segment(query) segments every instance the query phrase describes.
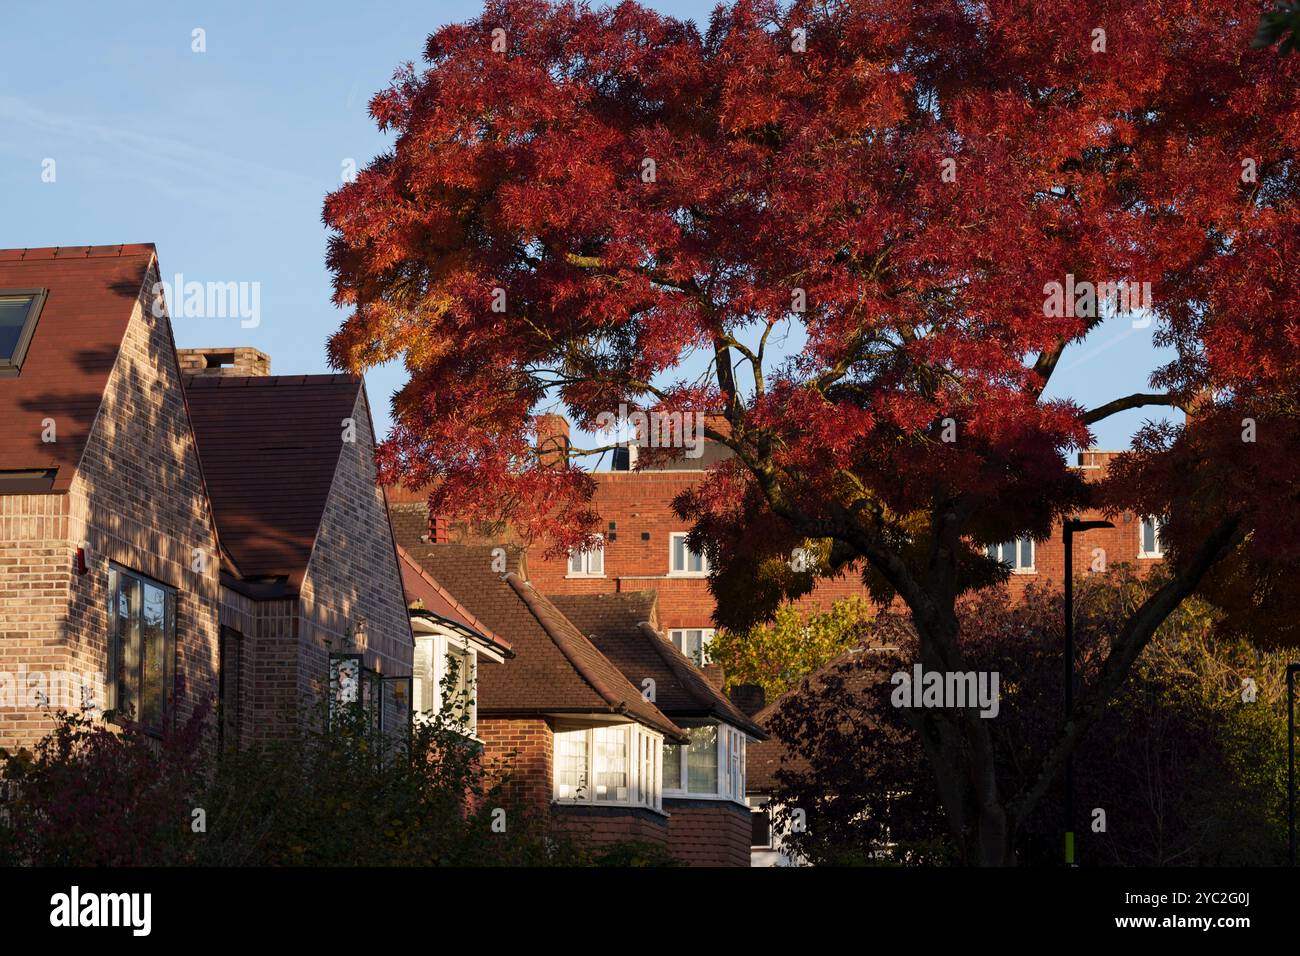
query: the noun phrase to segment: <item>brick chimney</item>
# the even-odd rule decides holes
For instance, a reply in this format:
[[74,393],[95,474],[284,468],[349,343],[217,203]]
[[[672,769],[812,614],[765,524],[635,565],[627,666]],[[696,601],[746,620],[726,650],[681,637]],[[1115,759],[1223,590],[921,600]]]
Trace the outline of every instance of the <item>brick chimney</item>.
[[763,709],[766,705],[764,688],[757,684],[741,684],[734,687],[730,693],[730,700],[741,712],[748,716],[752,716]]
[[551,412],[536,417],[535,424],[537,439],[537,454],[542,467],[555,468],[562,468],[567,465],[570,446],[570,427],[568,421],[562,416]]
[[701,669],[705,677],[712,686],[719,691],[721,691],[725,682],[725,674],[721,665],[714,663],[706,663]]
[[182,375],[207,376],[254,377],[270,376],[271,360],[266,354],[252,347],[230,347],[224,348],[177,349]]

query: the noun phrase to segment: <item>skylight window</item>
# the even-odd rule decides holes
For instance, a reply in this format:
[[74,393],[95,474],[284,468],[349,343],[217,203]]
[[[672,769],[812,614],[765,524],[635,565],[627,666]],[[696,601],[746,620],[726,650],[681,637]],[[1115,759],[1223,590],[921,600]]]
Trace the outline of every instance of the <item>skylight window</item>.
[[45,297],[45,291],[38,289],[22,290],[0,290],[0,375],[16,375],[20,369],[27,352]]

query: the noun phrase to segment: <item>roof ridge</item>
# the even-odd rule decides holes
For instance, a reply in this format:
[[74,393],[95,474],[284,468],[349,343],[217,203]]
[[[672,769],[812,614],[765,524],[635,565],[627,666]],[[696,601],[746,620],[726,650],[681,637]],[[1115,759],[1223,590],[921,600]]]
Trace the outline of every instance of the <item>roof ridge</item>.
[[[571,637],[561,633],[549,623],[541,605],[544,600],[563,618],[563,612],[515,572],[507,572],[502,576],[523,601],[549,638],[573,668],[611,708],[612,712],[623,714],[630,713],[629,702],[618,697],[606,683],[578,658],[571,645]],[[645,703],[664,720],[661,729],[672,728],[680,737],[680,729],[649,700]],[[588,642],[596,654],[603,658],[603,653],[570,622],[573,631]],[[621,677],[631,690],[636,693],[635,689],[619,669],[605,658],[612,670]]]
[[153,243],[102,244],[101,245],[34,247],[0,249],[0,261],[43,261],[61,259],[103,257],[117,257],[152,254],[157,250]]
[[638,627],[647,634],[659,655],[665,662],[671,672],[685,684],[691,685],[692,693],[698,697],[698,693],[702,688],[708,697],[717,703],[731,720],[736,721],[745,729],[763,731],[754,719],[743,714],[720,690],[716,689],[682,652],[669,642],[647,621],[638,622]]

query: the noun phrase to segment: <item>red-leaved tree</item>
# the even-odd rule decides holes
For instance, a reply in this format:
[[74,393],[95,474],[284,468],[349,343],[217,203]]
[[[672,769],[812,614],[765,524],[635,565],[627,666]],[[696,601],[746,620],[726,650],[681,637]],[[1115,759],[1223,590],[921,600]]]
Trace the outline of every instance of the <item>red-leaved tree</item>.
[[[690,546],[709,552],[720,624],[739,628],[831,574],[860,573],[879,598],[899,597],[910,610],[927,670],[966,670],[956,598],[1007,573],[983,554],[986,543],[1047,534],[1055,520],[1087,505],[1164,514],[1172,575],[1114,634],[1108,657],[1026,785],[1006,793],[994,767],[993,723],[965,710],[912,712],[964,860],[990,864],[1013,862],[1013,835],[1101,712],[1160,622],[1199,587],[1230,606],[1228,624],[1290,642],[1297,628],[1278,613],[1294,595],[1300,545],[1294,453],[1300,441],[1295,282],[1300,104],[1295,77],[1275,51],[1250,49],[1264,4],[1226,0],[850,0],[737,3],[717,9],[704,30],[630,3],[599,9],[534,0],[489,0],[480,18],[432,34],[422,71],[407,65],[370,106],[396,144],[325,202],[337,301],[353,311],[329,344],[334,364],[355,371],[402,356],[411,378],[394,400],[397,425],[380,452],[383,478],[434,490],[431,507],[467,518],[503,518],[564,548],[595,532],[590,480],[581,470],[545,468],[532,451],[531,412],[554,399],[585,429],[618,407],[721,414],[709,435],[734,453],[676,507],[694,526]],[[1176,352],[1175,360],[1096,410],[1042,397],[1063,353],[1097,328],[1119,300]],[[1109,482],[1085,487],[1064,461],[1104,416],[1148,404],[1195,408],[1190,428],[1147,428]],[[787,560],[797,546],[819,558],[800,570]],[[703,375],[681,369],[694,354],[709,360]]]

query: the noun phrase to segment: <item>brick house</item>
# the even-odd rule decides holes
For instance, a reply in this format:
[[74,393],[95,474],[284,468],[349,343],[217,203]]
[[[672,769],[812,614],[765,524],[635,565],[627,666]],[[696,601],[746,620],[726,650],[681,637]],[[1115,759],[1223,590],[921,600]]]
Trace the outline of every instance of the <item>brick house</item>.
[[668,848],[674,857],[691,865],[746,866],[750,863],[751,813],[746,801],[747,751],[751,745],[767,739],[767,733],[722,693],[718,673],[713,680],[667,640],[659,627],[656,591],[551,596],[552,601],[637,687],[652,688],[657,706],[688,733],[688,746],[665,743],[663,758],[663,807],[668,816]]
[[194,371],[186,379],[186,395],[221,546],[222,737],[231,746],[287,735],[315,716],[311,709],[326,697],[359,695],[381,730],[405,733],[410,715],[409,685],[414,647],[398,558],[383,491],[375,483],[373,426],[363,380],[349,375],[271,376],[269,358],[252,349],[181,349],[181,366]]
[[483,744],[485,764],[492,768],[504,761],[510,765],[510,799],[556,828],[595,846],[630,839],[666,846],[669,828],[663,806],[661,758],[665,742],[686,743],[687,734],[650,701],[527,579],[524,554],[517,549],[484,545],[432,545],[402,530],[415,522],[395,520],[401,547],[487,633],[505,636],[514,655],[503,662],[477,661],[474,735]]
[[397,699],[409,678],[413,644],[383,492],[374,486],[373,436],[363,383],[343,376],[270,377],[268,359],[252,349],[176,351],[152,244],[0,251],[0,747],[31,746],[51,727],[43,703],[77,709],[84,703],[130,715],[151,734],[179,725],[204,704],[221,702],[222,721],[209,723],[209,744],[249,742],[288,732],[341,667],[356,669],[362,693],[389,703],[375,717],[403,728],[408,706]]
[[187,718],[200,703],[215,698],[219,680],[219,589],[218,541],[189,418],[170,323],[152,308],[159,267],[151,244],[0,251],[0,672],[0,746],[31,746],[51,728],[39,701],[78,708],[83,699],[100,707],[130,709],[154,733]]

